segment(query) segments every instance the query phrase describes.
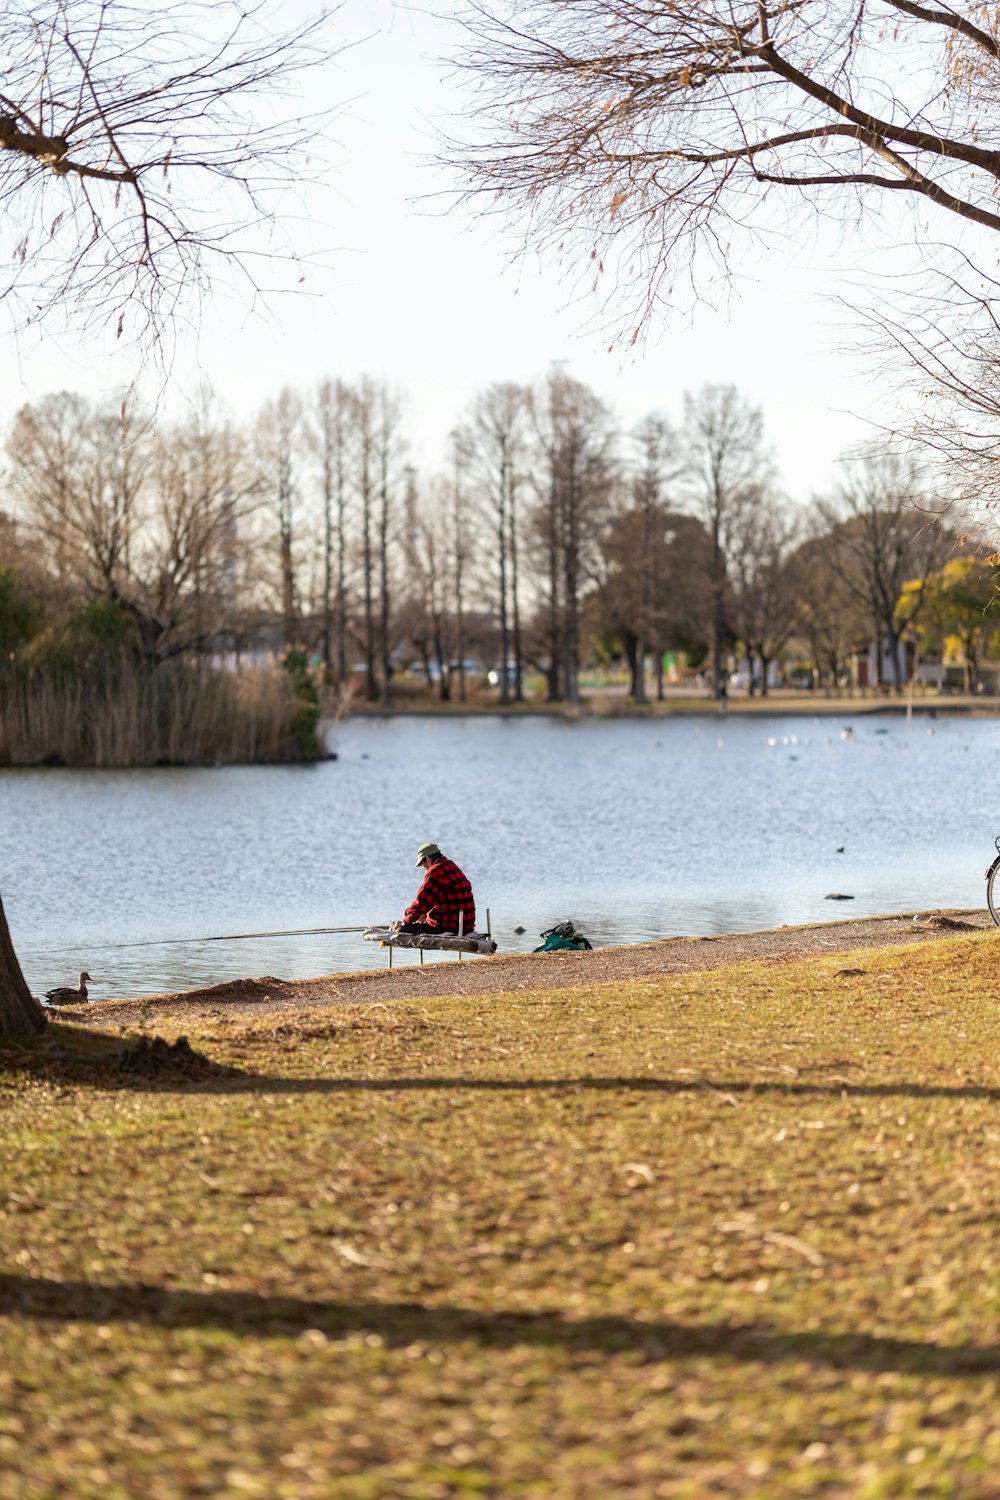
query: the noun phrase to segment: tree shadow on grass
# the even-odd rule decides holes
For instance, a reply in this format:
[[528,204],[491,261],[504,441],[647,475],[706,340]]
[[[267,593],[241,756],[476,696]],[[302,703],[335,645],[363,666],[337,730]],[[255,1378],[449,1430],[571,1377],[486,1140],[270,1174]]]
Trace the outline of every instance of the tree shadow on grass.
[[51,1023],[37,1036],[0,1039],[0,1082],[25,1078],[65,1085],[142,1089],[211,1083],[248,1076],[229,1066],[217,1063],[191,1048],[183,1036],[170,1043],[158,1036],[135,1032],[114,1034],[61,1023]]
[[853,1082],[841,1077],[827,1081],[655,1077],[647,1075],[588,1075],[557,1077],[473,1077],[440,1075],[373,1077],[290,1077],[239,1069],[214,1062],[198,1054],[166,1048],[147,1070],[136,1070],[130,1063],[129,1040],[118,1035],[63,1025],[40,1036],[0,1044],[0,1081],[21,1076],[63,1085],[148,1092],[243,1093],[274,1095],[468,1091],[490,1093],[579,1093],[589,1091],[655,1094],[715,1094],[727,1103],[756,1097],[819,1098],[932,1098],[957,1101],[978,1100],[1000,1103],[1000,1088],[970,1083],[959,1085],[914,1083],[903,1080],[877,1083]]
[[802,1361],[818,1366],[954,1378],[993,1374],[1000,1369],[1000,1345],[943,1345],[860,1333],[779,1332],[760,1322],[736,1327],[725,1323],[682,1324],[663,1319],[650,1321],[612,1315],[568,1319],[550,1311],[527,1313],[488,1312],[453,1305],[433,1306],[404,1302],[330,1300],[258,1295],[250,1292],[172,1290],[141,1283],[89,1283],[0,1273],[0,1316],[73,1323],[135,1323],[163,1329],[207,1329],[251,1337],[294,1337],[314,1329],[332,1340],[377,1334],[390,1349],[417,1343],[469,1344],[500,1349],[522,1347],[562,1349],[568,1353],[641,1354],[648,1363],[700,1358],[772,1365]]

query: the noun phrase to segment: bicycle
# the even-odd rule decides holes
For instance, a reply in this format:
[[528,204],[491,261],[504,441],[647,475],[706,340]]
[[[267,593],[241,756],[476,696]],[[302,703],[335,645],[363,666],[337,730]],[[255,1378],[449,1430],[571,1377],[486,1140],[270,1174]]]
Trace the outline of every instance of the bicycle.
[[992,920],[996,925],[1000,926],[1000,870],[1000,835],[995,840],[997,855],[985,873],[987,903]]

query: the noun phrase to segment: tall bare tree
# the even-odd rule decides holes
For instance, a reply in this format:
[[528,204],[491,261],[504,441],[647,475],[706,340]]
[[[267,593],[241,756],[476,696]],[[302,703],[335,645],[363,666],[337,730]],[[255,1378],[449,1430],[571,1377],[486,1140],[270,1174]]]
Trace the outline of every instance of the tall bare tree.
[[549,701],[558,699],[560,683],[567,703],[579,703],[580,621],[583,593],[587,584],[596,580],[600,535],[613,484],[612,442],[613,430],[610,410],[589,388],[556,369],[533,397],[534,424],[541,457],[534,479],[539,496],[535,509],[535,528],[542,544],[549,625]]
[[406,566],[405,603],[402,613],[407,634],[420,653],[428,687],[433,685],[436,673],[438,697],[442,703],[451,699],[452,631],[447,603],[450,561],[447,530],[450,506],[455,502],[450,483],[440,478],[432,481],[430,493],[421,504],[414,470],[410,466],[406,473],[401,551]]
[[490,386],[476,398],[464,435],[464,447],[469,459],[470,476],[477,490],[491,530],[500,657],[499,700],[505,706],[512,700],[509,666],[512,656],[512,615],[517,611],[512,602],[512,574],[516,545],[514,530],[516,495],[524,480],[528,431],[528,394],[523,387],[508,382]]
[[809,534],[792,555],[791,566],[796,582],[798,598],[799,633],[808,641],[818,682],[838,697],[845,678],[850,691],[853,687],[848,676],[849,656],[865,633],[868,611],[830,561],[830,531],[821,513],[814,509],[805,519]]
[[654,634],[653,620],[657,590],[657,573],[661,550],[655,545],[663,528],[666,502],[666,487],[670,479],[676,477],[675,441],[669,424],[663,416],[651,415],[641,423],[634,436],[639,450],[639,462],[632,483],[632,496],[639,523],[639,545],[635,558],[636,565],[632,580],[636,605],[635,618],[635,662],[633,670],[633,696],[636,702],[645,702],[645,659]]
[[269,503],[276,532],[283,643],[287,647],[297,644],[299,632],[299,619],[296,565],[297,520],[301,501],[300,458],[303,442],[303,410],[301,396],[286,386],[276,398],[265,405],[257,426],[257,459],[261,492]]
[[316,397],[313,437],[320,474],[322,526],[323,582],[322,589],[323,659],[328,672],[335,670],[342,691],[347,677],[346,526],[347,514],[347,484],[350,453],[352,396],[349,388],[340,380],[326,380],[320,384]]
[[361,574],[362,635],[365,665],[365,692],[368,702],[377,700],[375,605],[375,562],[376,552],[375,511],[377,495],[377,394],[374,382],[365,375],[354,390],[353,412],[355,429],[354,462],[354,482],[359,504],[360,532],[359,543]]
[[402,434],[402,412],[399,398],[382,382],[376,392],[376,439],[378,508],[379,612],[378,634],[381,681],[380,696],[383,707],[390,707],[392,700],[392,606],[393,584],[390,552],[395,532],[395,513],[399,487],[404,477],[403,470],[404,444]]
[[81,396],[62,392],[20,409],[15,419],[7,445],[10,466],[8,480],[12,501],[51,556],[59,578],[82,593],[96,594],[116,603],[129,596],[140,496],[148,453],[144,432],[129,403],[97,408]]
[[[940,521],[945,504],[928,489],[928,481],[913,456],[888,448],[873,448],[849,467],[837,497],[820,507],[828,529],[827,558],[845,588],[866,613],[875,647],[876,685],[882,686],[883,655],[888,654],[893,685],[898,692],[904,683],[899,646],[908,627],[914,623],[925,600],[927,582],[954,549],[955,539]],[[908,611],[901,616],[897,607],[907,583]]]
[[735,543],[742,514],[769,478],[769,462],[763,446],[763,424],[760,410],[749,403],[733,386],[710,385],[685,396],[683,425],[681,433],[684,484],[694,512],[702,520],[710,536],[712,550],[709,589],[713,695],[718,696],[722,685],[724,620],[728,583],[728,556]]
[[450,503],[447,507],[450,548],[452,593],[454,613],[454,644],[458,678],[459,700],[464,704],[467,696],[466,669],[466,582],[471,549],[471,530],[468,475],[469,456],[463,445],[460,434],[452,433],[452,473],[450,483]]
[[185,421],[153,436],[149,481],[149,522],[139,547],[142,562],[141,609],[158,658],[192,650],[205,651],[224,628],[233,628],[243,550],[242,527],[257,505],[258,485],[252,466],[247,463],[243,439],[207,400]]
[[746,647],[750,695],[755,691],[755,663],[759,663],[761,696],[767,695],[769,669],[795,631],[799,619],[800,583],[793,557],[794,545],[800,529],[799,517],[770,490],[763,488],[749,495],[740,516],[731,556],[735,631]]
[[624,503],[613,509],[602,538],[604,574],[597,592],[595,618],[601,630],[619,641],[630,667],[632,697],[638,702],[645,701],[646,689],[642,679],[641,642],[653,653],[657,698],[664,698],[663,654],[669,650],[703,650],[711,550],[710,539],[700,520],[669,509],[665,500],[651,498],[648,488],[638,497],[634,490],[624,490]]

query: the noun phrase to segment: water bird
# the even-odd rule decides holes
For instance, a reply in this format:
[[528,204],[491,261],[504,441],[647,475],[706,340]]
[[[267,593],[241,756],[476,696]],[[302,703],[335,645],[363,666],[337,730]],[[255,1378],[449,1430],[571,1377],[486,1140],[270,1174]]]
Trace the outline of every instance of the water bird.
[[837,846],[835,850],[838,854],[845,852],[845,846]]
[[88,999],[87,983],[92,977],[85,971],[81,971],[79,979],[79,987],[75,989],[71,987],[57,987],[45,993],[45,997],[52,1005],[68,1005],[86,1003]]

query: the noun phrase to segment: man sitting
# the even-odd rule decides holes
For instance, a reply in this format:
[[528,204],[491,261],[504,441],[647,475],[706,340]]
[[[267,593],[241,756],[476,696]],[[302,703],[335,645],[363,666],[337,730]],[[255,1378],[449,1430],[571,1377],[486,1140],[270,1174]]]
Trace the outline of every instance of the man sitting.
[[435,843],[426,843],[418,850],[416,864],[425,871],[424,878],[413,902],[406,910],[402,922],[392,924],[395,931],[413,935],[458,934],[461,917],[462,932],[467,935],[475,931],[475,904],[470,882],[454,862],[446,858]]

